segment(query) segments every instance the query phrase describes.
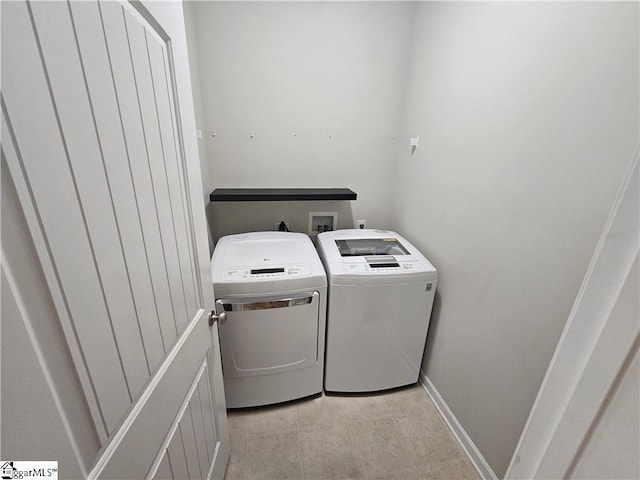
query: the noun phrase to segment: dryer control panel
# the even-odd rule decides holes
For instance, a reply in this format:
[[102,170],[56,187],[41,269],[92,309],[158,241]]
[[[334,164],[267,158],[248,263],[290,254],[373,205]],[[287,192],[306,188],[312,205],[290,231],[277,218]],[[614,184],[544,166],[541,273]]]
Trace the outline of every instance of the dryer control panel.
[[308,265],[288,265],[290,266],[277,267],[271,266],[267,267],[245,268],[244,267],[228,269],[224,271],[223,276],[225,280],[234,281],[248,280],[253,281],[263,279],[292,278],[310,275],[313,269]]

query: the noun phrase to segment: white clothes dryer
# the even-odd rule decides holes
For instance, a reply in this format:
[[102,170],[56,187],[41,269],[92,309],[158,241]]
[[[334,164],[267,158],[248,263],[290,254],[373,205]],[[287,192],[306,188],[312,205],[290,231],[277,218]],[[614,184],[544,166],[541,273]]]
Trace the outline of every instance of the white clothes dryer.
[[211,262],[217,313],[226,312],[227,320],[219,329],[226,402],[228,408],[250,407],[282,402],[316,394],[322,392],[323,380],[327,284],[324,269],[310,238],[306,234],[285,232],[254,232],[221,237],[215,248]]
[[437,270],[410,242],[394,232],[368,229],[354,229],[328,232],[318,234],[319,251],[328,276],[329,291],[324,389],[331,392],[365,392],[383,390],[416,383],[418,379],[437,282]]

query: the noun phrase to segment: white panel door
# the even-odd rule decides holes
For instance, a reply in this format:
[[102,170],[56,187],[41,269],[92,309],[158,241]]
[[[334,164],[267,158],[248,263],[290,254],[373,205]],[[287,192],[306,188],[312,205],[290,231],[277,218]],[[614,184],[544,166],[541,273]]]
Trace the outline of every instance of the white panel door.
[[[227,464],[229,448],[217,326],[209,327],[207,310],[214,307],[208,253],[182,7],[179,2],[18,1],[2,3],[2,160],[15,190],[51,297],[65,344],[77,374],[78,388],[86,404],[100,449],[86,471],[93,478],[222,478]],[[8,269],[19,270],[8,258]]]

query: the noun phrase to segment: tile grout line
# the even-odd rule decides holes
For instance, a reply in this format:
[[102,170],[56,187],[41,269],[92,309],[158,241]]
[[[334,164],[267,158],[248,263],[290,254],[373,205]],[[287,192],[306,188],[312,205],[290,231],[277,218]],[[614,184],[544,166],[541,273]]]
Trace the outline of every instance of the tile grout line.
[[300,439],[300,432],[298,429],[297,432],[298,455],[298,459],[299,467],[301,475],[301,479],[304,480],[305,476],[304,469],[302,451],[302,443]]
[[302,480],[306,479],[305,478],[305,474],[303,460],[302,444],[301,439],[300,431],[299,410],[299,406],[297,405],[295,406],[296,422],[296,427],[297,435],[299,466],[300,466],[301,476]]
[[[392,416],[392,419],[395,425],[397,426],[401,433],[404,439],[407,443],[411,443],[411,439],[406,435],[405,431],[401,426],[397,420],[397,416]],[[412,469],[415,473],[421,470],[417,460],[416,456],[412,451],[411,453]]]
[[[353,436],[351,428],[351,423],[349,422],[345,422],[345,424],[349,441],[350,442],[351,450],[354,451],[354,443]],[[364,461],[358,455],[357,459],[358,463],[358,467],[360,467],[363,469],[362,472],[363,475],[366,479],[366,475],[364,475],[366,468],[364,464]]]

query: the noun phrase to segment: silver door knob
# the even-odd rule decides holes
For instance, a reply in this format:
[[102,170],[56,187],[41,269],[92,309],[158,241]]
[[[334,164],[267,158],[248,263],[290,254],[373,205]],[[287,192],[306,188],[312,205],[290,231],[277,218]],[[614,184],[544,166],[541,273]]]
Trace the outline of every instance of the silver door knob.
[[226,312],[223,312],[218,315],[216,315],[215,310],[213,310],[209,312],[209,326],[213,326],[213,325],[217,320],[220,326],[225,324],[227,319],[227,315]]

